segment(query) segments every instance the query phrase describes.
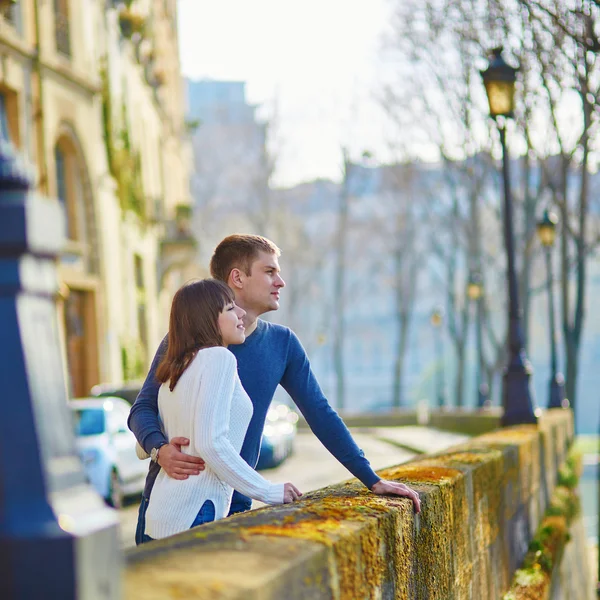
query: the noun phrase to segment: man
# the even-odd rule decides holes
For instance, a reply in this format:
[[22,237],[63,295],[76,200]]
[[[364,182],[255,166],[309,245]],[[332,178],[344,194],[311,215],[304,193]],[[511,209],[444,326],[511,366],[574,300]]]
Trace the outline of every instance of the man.
[[[278,309],[280,293],[285,284],[281,276],[278,258],[280,251],[274,243],[260,236],[235,234],[227,237],[217,246],[211,259],[210,268],[212,276],[226,282],[234,292],[237,304],[246,311],[244,318],[246,342],[228,348],[237,358],[239,377],[253,404],[254,411],[241,452],[242,458],[254,468],[257,462],[266,415],[278,384],[284,388],[301,411],[315,435],[336,458],[367,487],[376,494],[392,494],[409,497],[413,501],[416,512],[420,512],[420,501],[417,493],[404,484],[382,480],[374,473],[363,453],[357,446],[343,422],[326,400],[311,369],[309,361],[299,340],[291,330],[259,319],[260,315]],[[190,443],[186,438],[175,438],[169,443],[161,429],[157,403],[159,385],[154,374],[168,343],[165,337],[158,349],[145,382],[131,410],[128,423],[140,444],[152,458],[140,509],[136,537],[137,545],[145,541],[145,513],[154,481],[161,467],[174,479],[184,479],[198,474],[204,467],[203,460],[180,452],[181,446]],[[251,500],[235,491],[229,514],[251,509]]]

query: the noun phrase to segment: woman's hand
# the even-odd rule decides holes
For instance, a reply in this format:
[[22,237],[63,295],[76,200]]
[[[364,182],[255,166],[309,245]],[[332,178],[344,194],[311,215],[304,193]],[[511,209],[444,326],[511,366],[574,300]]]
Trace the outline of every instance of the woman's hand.
[[303,494],[291,483],[284,483],[284,503],[290,503],[298,499]]
[[418,493],[408,486],[402,483],[395,482],[384,480],[380,480],[372,486],[371,491],[376,494],[380,495],[391,494],[406,497],[413,501],[414,508],[416,513],[420,513],[420,499]]

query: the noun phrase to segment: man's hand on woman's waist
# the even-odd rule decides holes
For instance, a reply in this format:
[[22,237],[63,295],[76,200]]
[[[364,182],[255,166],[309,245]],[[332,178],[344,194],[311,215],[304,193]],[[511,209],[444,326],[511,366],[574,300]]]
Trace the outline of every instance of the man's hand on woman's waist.
[[160,447],[158,454],[157,462],[165,471],[169,477],[179,480],[185,480],[191,475],[197,475],[205,469],[205,464],[202,458],[189,455],[181,452],[181,447],[189,445],[189,439],[182,437],[175,437],[167,444]]

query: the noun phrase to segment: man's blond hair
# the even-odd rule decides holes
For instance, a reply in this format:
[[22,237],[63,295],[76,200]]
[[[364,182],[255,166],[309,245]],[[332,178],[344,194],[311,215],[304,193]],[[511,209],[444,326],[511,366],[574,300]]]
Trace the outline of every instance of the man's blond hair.
[[210,263],[210,271],[213,278],[218,279],[227,283],[231,271],[235,268],[242,270],[246,275],[250,275],[252,265],[259,256],[260,251],[279,257],[281,253],[280,249],[273,242],[262,236],[247,234],[232,234],[223,239],[217,246],[214,251]]

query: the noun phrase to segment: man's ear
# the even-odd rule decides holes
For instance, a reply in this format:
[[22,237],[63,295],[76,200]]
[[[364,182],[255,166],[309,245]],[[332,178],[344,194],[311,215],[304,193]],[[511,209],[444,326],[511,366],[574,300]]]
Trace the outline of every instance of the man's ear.
[[230,273],[228,280],[228,285],[232,288],[237,289],[241,289],[243,286],[243,274],[240,269],[234,267]]

